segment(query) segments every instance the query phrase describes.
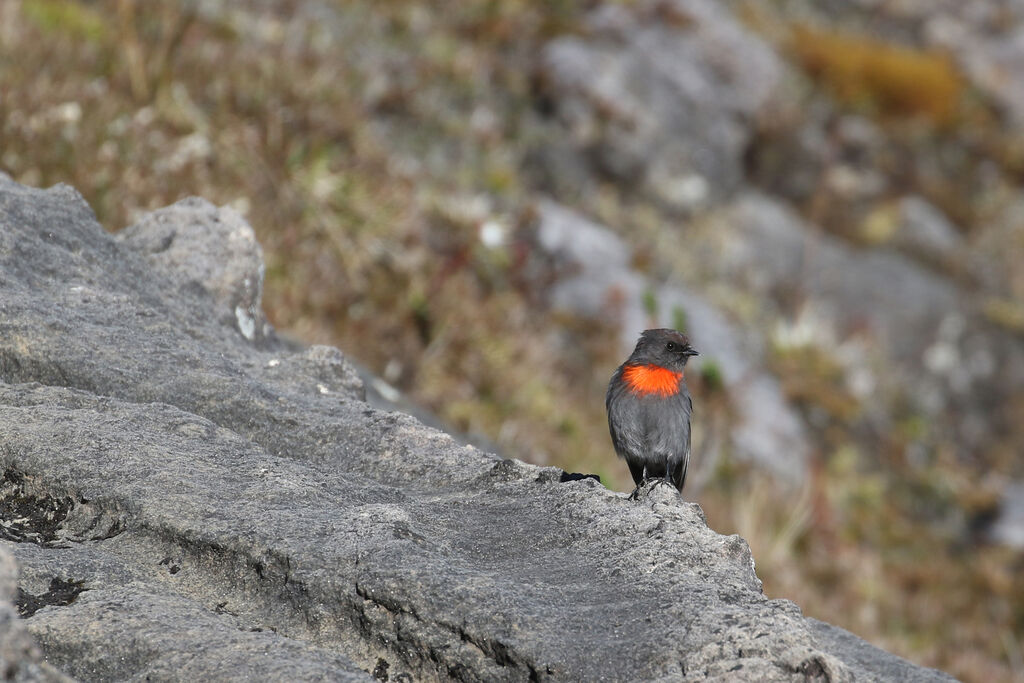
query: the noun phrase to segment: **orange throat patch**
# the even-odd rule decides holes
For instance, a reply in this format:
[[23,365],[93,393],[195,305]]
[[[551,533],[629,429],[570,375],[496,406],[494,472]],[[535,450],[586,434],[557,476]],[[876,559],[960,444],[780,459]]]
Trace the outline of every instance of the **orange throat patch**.
[[677,393],[679,388],[679,382],[683,376],[683,372],[675,372],[656,365],[631,365],[624,368],[622,378],[630,389],[636,394],[643,396],[650,396],[654,395],[664,397]]

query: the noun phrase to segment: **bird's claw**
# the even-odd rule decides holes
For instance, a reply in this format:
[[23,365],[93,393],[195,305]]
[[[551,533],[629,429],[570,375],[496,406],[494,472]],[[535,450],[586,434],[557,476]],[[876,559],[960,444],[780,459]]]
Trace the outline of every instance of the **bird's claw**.
[[664,485],[668,486],[674,490],[678,490],[676,486],[669,477],[660,477],[652,480],[653,482],[653,486],[652,488],[660,485]]
[[661,485],[666,485],[678,492],[678,490],[672,480],[666,477],[653,477],[643,479],[635,488],[628,498],[628,500],[638,500],[640,495],[641,490],[645,489],[649,485],[651,485],[651,489]]

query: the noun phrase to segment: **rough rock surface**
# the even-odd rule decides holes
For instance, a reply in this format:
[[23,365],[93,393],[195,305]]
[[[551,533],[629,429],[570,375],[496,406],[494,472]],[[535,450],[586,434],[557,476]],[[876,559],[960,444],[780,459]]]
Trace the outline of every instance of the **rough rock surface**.
[[[118,233],[117,238],[131,248],[144,254],[153,266],[175,273],[189,285],[202,287],[216,298],[220,315],[233,315],[238,328],[248,340],[261,340],[271,332],[261,307],[264,270],[262,252],[252,229],[238,213],[228,207],[216,207],[203,199],[192,197],[144,216],[140,222]],[[205,258],[195,259],[195,253],[202,253]]]
[[[632,501],[587,479],[487,455],[401,414],[380,412],[363,402],[361,382],[339,351],[320,347],[293,354],[269,336],[257,344],[241,332],[215,291],[195,286],[194,273],[150,266],[141,232],[121,241],[103,232],[85,203],[72,188],[28,189],[0,176],[0,500],[3,546],[21,563],[20,598],[26,625],[50,664],[80,679],[384,679],[517,679],[939,680],[945,677],[878,650],[840,629],[803,617],[795,604],[763,596],[746,542],[710,531],[699,508],[658,487]],[[15,666],[32,666],[31,651],[23,648]],[[211,258],[201,249],[188,260]]]
[[[42,660],[42,653],[28,632],[25,623],[18,619],[18,613],[12,602],[16,594],[18,572],[14,558],[5,547],[0,547],[0,676],[5,681],[25,682],[30,681],[46,681],[59,682],[72,680]],[[6,514],[1,521],[6,525]]]

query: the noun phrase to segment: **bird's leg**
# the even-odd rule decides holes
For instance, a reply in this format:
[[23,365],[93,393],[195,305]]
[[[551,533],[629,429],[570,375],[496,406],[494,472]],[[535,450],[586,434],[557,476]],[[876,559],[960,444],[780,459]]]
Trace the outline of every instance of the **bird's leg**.
[[653,486],[666,485],[674,489],[676,488],[675,485],[669,477],[665,476],[666,477],[659,477],[653,480],[655,485]]
[[638,500],[640,491],[649,484],[653,484],[654,487],[661,485],[667,485],[674,489],[676,488],[670,477],[670,473],[667,462],[665,471],[663,476],[657,476],[652,474],[649,470],[647,464],[643,467],[642,478],[628,498],[630,500]]
[[641,477],[628,499],[631,500],[638,500],[641,489],[645,487],[649,481],[649,477],[646,464],[644,465],[642,470]]
[[661,485],[667,485],[674,489],[677,488],[671,478],[671,467],[667,458],[662,476],[652,477],[655,487]]
[[670,472],[667,460],[663,474],[659,476],[648,473],[647,467],[645,465],[644,474],[644,478],[642,484],[643,485],[653,482],[655,486],[663,484],[668,484],[674,486],[670,478]]

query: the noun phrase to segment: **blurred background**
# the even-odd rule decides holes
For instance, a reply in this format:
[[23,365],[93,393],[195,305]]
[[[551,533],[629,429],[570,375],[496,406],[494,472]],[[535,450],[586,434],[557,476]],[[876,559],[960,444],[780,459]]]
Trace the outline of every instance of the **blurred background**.
[[633,482],[610,446],[602,401],[608,378],[646,326],[687,330],[701,354],[688,375],[696,405],[693,468],[686,497],[702,504],[713,529],[749,540],[766,591],[918,663],[944,669],[968,681],[1024,680],[1024,4],[1021,0],[694,0],[656,1],[206,0],[154,3],[125,0],[3,0],[0,4],[0,169],[23,184],[76,186],[110,231],[190,194],[234,207],[253,224],[266,255],[265,308],[279,331],[304,342],[335,344],[445,424],[504,455],[599,475],[609,488],[629,492]]

